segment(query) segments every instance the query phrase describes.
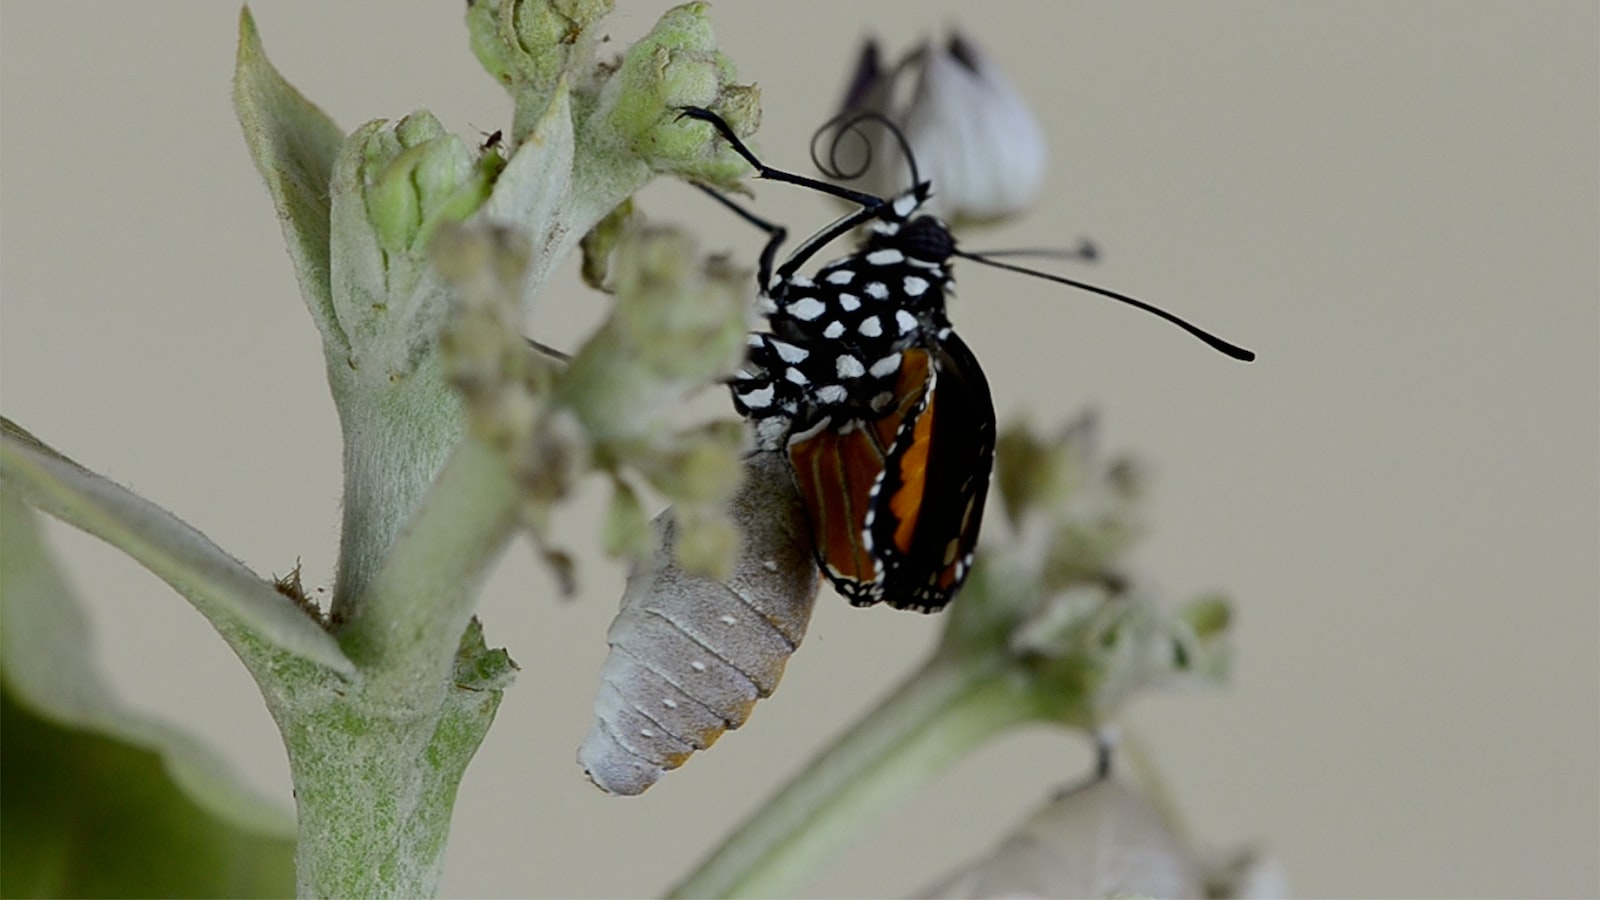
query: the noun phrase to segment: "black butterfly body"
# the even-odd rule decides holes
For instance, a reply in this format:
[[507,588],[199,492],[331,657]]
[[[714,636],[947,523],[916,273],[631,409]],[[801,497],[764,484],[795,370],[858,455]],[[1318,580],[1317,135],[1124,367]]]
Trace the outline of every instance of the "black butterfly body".
[[934,217],[915,215],[929,189],[925,184],[880,206],[857,252],[822,266],[813,277],[791,274],[775,279],[764,292],[763,306],[771,331],[751,334],[749,364],[731,383],[736,409],[752,422],[758,443],[765,449],[786,451],[811,524],[815,552],[821,569],[845,597],[858,606],[885,602],[897,608],[934,611],[949,603],[971,567],[993,462],[995,418],[987,383],[975,357],[950,326],[945,310],[954,242],[947,228]]

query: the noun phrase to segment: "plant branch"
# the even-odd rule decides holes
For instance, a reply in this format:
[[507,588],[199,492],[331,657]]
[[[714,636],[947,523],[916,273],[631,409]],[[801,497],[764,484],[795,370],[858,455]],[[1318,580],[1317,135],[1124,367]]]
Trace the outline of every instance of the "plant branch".
[[985,740],[1035,715],[1036,708],[1021,681],[1012,677],[997,658],[962,658],[938,653],[782,789],[779,794],[734,830],[732,836],[671,892],[674,897],[773,896],[793,892],[802,879],[846,842],[866,821],[896,803]]
[[0,474],[6,488],[13,489],[34,506],[117,547],[174,588],[205,616],[257,677],[277,663],[275,650],[285,651],[347,676],[356,670],[333,639],[312,616],[231,555],[171,513],[65,457],[10,420],[0,417]]

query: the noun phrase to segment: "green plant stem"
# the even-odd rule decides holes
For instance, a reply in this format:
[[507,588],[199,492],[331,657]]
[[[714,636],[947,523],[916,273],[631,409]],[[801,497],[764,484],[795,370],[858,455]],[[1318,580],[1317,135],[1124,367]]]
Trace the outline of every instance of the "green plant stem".
[[338,638],[360,670],[357,678],[346,682],[281,672],[282,694],[268,698],[288,749],[296,793],[299,828],[295,867],[301,897],[420,897],[436,895],[456,791],[464,771],[491,724],[501,696],[500,687],[461,682],[460,671],[472,671],[486,652],[477,628],[467,629],[478,583],[515,528],[517,491],[498,453],[469,434],[454,451],[396,539],[391,553],[362,596],[346,607],[353,617],[339,624]]
[[392,384],[358,372],[329,370],[343,433],[345,480],[340,552],[332,608],[335,619],[350,620],[362,615],[354,606],[365,598],[397,539],[453,447],[459,444],[465,423],[457,399],[445,384],[437,359],[430,358],[404,379]]
[[1177,840],[1185,847],[1198,853],[1199,847],[1192,824],[1184,813],[1168,780],[1161,771],[1146,743],[1132,726],[1125,722],[1119,725],[1118,750],[1142,788],[1145,796],[1161,813],[1162,817]]
[[870,818],[900,800],[983,741],[1038,714],[1022,683],[995,657],[960,658],[940,652],[787,784],[774,799],[737,827],[731,837],[671,892],[673,897],[774,896],[792,892],[803,878],[833,853]]
[[369,698],[358,685],[345,688],[324,683],[290,687],[286,703],[272,705],[290,755],[299,823],[295,860],[297,892],[301,897],[422,897],[437,896],[454,800],[461,777],[492,722],[502,691],[447,683],[435,708],[408,716],[382,698]]
[[396,539],[390,555],[363,595],[347,607],[348,617],[336,625],[339,641],[367,677],[369,692],[380,692],[397,704],[422,702],[447,681],[457,643],[470,617],[480,581],[515,529],[518,492],[500,454],[471,435],[458,445]]

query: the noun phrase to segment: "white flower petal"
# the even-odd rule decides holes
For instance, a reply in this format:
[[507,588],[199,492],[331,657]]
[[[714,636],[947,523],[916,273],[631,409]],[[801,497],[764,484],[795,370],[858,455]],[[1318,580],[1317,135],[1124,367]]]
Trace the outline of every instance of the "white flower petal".
[[975,45],[957,36],[945,47],[928,48],[914,97],[902,120],[924,179],[931,180],[935,188],[930,210],[949,218],[993,219],[1022,211],[1035,199],[1043,183],[1046,152],[1042,129],[1021,95]]

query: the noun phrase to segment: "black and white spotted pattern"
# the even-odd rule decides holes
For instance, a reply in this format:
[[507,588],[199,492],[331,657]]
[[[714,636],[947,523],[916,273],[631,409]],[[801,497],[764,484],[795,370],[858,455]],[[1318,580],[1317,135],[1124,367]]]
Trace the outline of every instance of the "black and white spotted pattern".
[[736,410],[753,423],[757,444],[763,449],[780,449],[791,435],[828,423],[837,428],[852,420],[873,421],[892,403],[903,350],[940,340],[950,331],[944,305],[952,283],[946,263],[953,249],[952,237],[941,222],[928,216],[912,217],[921,203],[921,190],[897,196],[871,225],[867,241],[854,253],[824,265],[814,276],[796,275],[769,286],[760,301],[771,330],[749,335],[749,362],[731,383]]

